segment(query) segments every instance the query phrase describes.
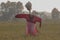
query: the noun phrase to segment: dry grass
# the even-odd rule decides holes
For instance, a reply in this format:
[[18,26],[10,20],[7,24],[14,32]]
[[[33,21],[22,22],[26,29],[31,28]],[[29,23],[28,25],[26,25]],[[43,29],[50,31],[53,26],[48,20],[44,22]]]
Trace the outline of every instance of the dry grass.
[[38,26],[39,33],[40,32],[38,36],[32,37],[34,36],[28,36],[28,37],[24,35],[25,31],[25,26],[26,24],[22,22],[21,24],[21,22],[9,23],[5,22],[1,22],[0,25],[0,40],[60,40],[60,23],[56,23],[58,24],[50,22],[42,23],[42,25],[41,30]]

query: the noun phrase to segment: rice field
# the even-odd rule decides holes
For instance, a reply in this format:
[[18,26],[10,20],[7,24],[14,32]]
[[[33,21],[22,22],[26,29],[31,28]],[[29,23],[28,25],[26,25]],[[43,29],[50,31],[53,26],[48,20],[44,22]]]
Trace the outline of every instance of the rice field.
[[38,27],[38,23],[37,25],[38,31],[39,29],[39,34],[36,36],[26,36],[25,33],[25,29],[26,23],[22,22],[0,22],[0,40],[60,40],[60,23],[54,23],[49,21],[49,22],[42,23],[42,27],[40,28]]

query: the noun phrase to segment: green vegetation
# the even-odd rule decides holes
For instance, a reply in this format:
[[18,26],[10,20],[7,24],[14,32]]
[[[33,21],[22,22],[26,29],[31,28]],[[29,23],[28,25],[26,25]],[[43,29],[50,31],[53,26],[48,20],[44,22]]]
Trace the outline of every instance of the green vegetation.
[[[41,29],[38,27],[38,29],[40,33],[37,36],[34,37],[34,36],[28,36],[29,37],[25,36],[25,26],[27,25],[24,22],[13,22],[13,23],[10,22],[9,24],[8,22],[0,22],[0,40],[60,40],[60,23],[46,22],[45,23],[42,23],[42,26]],[[38,26],[38,25],[37,26]]]

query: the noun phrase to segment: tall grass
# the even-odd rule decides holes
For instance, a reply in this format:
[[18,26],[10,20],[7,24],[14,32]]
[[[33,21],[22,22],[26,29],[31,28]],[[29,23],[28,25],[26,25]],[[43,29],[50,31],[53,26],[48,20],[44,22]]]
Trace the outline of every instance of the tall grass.
[[43,23],[42,24],[41,30],[38,26],[37,24],[37,27],[40,33],[36,36],[35,37],[33,36],[25,36],[25,29],[26,23],[22,22],[0,22],[0,40],[60,40],[60,23],[55,23],[52,21],[53,22],[49,21],[47,21]]

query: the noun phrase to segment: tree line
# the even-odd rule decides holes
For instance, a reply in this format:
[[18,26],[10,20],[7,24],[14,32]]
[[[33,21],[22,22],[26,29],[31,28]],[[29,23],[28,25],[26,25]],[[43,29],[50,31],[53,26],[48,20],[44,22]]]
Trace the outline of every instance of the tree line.
[[[8,1],[5,3],[6,2],[2,2],[0,5],[0,15],[3,14],[3,16],[0,16],[0,20],[5,20],[9,21],[10,20],[14,20],[12,19],[17,20],[13,17],[17,14],[22,13],[22,12],[24,8],[23,3],[19,1],[17,2],[13,2]],[[60,16],[60,12],[57,8],[53,8],[51,14],[53,20],[58,20]],[[36,13],[38,12],[33,11]],[[28,6],[28,5],[27,4],[27,6]]]
[[21,13],[24,8],[23,5],[23,3],[19,1],[17,2],[13,2],[7,1],[6,3],[4,2],[3,1],[0,5],[1,9],[0,7],[0,14],[3,14],[3,16],[0,16],[0,20],[12,20],[16,14],[17,14]]

